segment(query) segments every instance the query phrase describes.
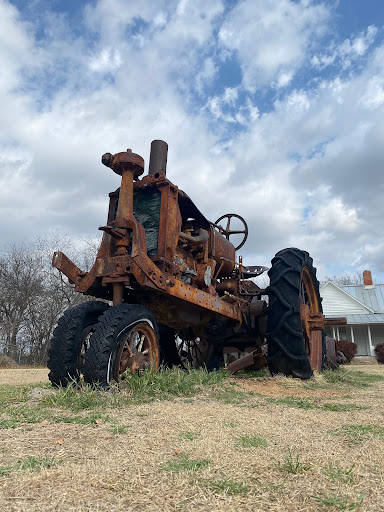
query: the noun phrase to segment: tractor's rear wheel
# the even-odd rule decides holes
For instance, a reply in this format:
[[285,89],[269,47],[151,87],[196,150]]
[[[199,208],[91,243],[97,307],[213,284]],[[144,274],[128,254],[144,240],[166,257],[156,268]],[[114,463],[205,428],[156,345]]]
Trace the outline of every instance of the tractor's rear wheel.
[[316,270],[313,266],[313,262],[308,253],[294,248],[281,250],[272,261],[272,266],[268,273],[270,278],[270,286],[266,289],[269,297],[267,330],[266,335],[268,343],[268,365],[272,374],[282,374],[308,380],[313,374],[313,370],[322,371],[324,356],[322,336],[323,324],[321,301],[319,293],[319,286],[316,276]]
[[157,372],[159,365],[159,354],[158,331],[156,321],[151,311],[143,306],[137,305],[122,304],[111,308],[100,318],[91,337],[90,346],[83,371],[85,382],[97,384],[101,387],[106,388],[113,382],[120,383],[125,377],[125,373],[140,373],[148,368]]
[[50,342],[47,365],[50,371],[48,376],[53,386],[61,386],[66,387],[70,381],[78,382],[80,378],[80,373],[84,365],[91,335],[95,325],[99,317],[110,307],[107,303],[99,301],[88,301],[67,309],[59,320]]

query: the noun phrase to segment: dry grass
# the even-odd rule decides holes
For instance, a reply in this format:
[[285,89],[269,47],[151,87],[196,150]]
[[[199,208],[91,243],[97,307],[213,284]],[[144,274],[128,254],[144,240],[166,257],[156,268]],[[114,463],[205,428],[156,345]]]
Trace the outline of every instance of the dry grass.
[[3,354],[0,354],[0,368],[17,368],[18,365],[17,364],[13,359]]
[[29,368],[27,369],[14,368],[10,369],[0,369],[0,385],[8,385],[17,386],[35,384],[48,384],[48,369],[44,368],[33,369]]
[[[119,408],[103,408],[99,419],[92,420],[89,424],[50,422],[51,414],[74,415],[68,410],[50,410],[26,401],[8,408],[0,417],[5,422],[12,422],[12,407],[23,408],[38,421],[34,423],[30,421],[0,430],[0,509],[10,511],[196,511],[331,511],[346,510],[383,511],[384,432],[359,426],[383,426],[384,412],[383,396],[384,380],[363,388],[328,383],[319,375],[315,384],[308,384],[291,379],[250,380],[246,378],[233,379],[235,400],[229,404],[230,389],[224,396],[207,390],[194,398],[177,398]],[[31,383],[35,372],[37,384],[46,382],[46,370],[19,370],[23,377],[16,381],[16,371],[0,370],[0,382],[6,391],[5,383],[14,385]],[[360,366],[346,370],[384,376],[384,366]],[[370,408],[335,411],[323,409],[324,403],[343,404]],[[88,419],[94,411],[78,413]],[[240,443],[241,439],[264,441]],[[39,411],[46,414],[46,418],[35,416]],[[238,393],[244,393],[244,400],[239,400]]]

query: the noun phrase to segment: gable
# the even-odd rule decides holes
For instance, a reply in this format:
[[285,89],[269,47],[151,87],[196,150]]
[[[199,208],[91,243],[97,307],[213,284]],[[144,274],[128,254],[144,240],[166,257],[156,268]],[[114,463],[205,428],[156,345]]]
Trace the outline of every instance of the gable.
[[368,314],[372,312],[357,300],[341,289],[333,283],[329,282],[321,289],[321,295],[323,299],[322,303],[324,315],[330,317],[344,316],[354,314]]

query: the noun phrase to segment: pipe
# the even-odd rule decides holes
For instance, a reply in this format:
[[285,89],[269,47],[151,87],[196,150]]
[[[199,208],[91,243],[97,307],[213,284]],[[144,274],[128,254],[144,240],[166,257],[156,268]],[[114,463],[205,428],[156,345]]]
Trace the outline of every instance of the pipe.
[[150,160],[149,165],[149,170],[148,175],[154,175],[160,173],[166,174],[167,161],[168,145],[165,141],[159,140],[153,140],[151,144]]
[[179,237],[189,242],[189,243],[198,245],[199,244],[205,244],[209,239],[209,235],[207,231],[201,228],[199,230],[199,235],[197,236],[192,236],[182,232],[179,233]]

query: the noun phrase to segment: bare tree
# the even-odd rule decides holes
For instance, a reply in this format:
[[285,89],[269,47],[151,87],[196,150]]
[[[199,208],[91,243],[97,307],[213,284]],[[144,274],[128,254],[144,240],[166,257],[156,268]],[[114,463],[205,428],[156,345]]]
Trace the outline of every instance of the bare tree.
[[94,261],[96,244],[89,242],[76,246],[66,237],[54,232],[48,236],[37,238],[31,243],[20,243],[7,246],[0,255],[0,350],[15,360],[36,364],[44,363],[46,359],[49,340],[59,317],[65,309],[89,298],[75,292],[74,288],[62,274],[51,266],[52,257],[55,250],[62,250],[75,259],[80,267],[88,269]]
[[325,285],[329,281],[330,281],[340,286],[347,285],[358,285],[363,284],[363,275],[357,272],[355,273],[345,273],[341,275],[337,276],[335,275],[331,277],[326,275],[323,280],[319,281],[321,286]]

